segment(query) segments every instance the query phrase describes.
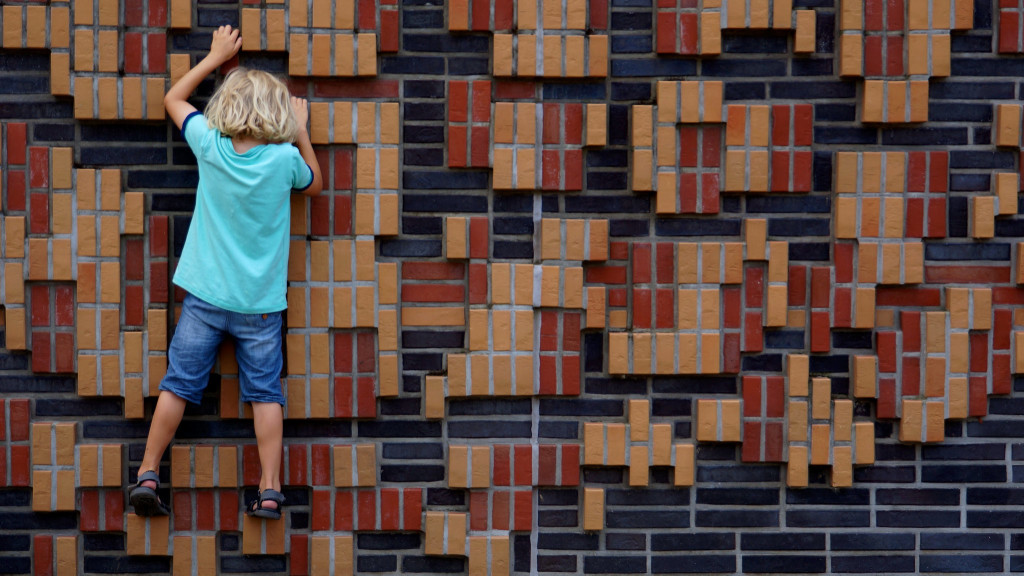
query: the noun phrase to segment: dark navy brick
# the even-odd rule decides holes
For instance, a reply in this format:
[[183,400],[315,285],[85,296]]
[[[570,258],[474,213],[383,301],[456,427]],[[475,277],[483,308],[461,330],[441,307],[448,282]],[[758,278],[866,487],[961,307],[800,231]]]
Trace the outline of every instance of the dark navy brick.
[[110,146],[96,147],[83,145],[77,148],[78,156],[82,164],[101,166],[111,166],[127,164],[142,165],[167,164],[167,149],[163,147],[123,146]]
[[1009,152],[987,150],[986,152],[959,150],[951,150],[949,156],[949,165],[951,169],[967,169],[971,168],[986,169],[1014,170],[1018,154]]
[[533,234],[534,228],[532,217],[495,217],[491,219],[493,233],[497,235]]
[[780,519],[778,511],[744,510],[698,510],[695,515],[695,526],[711,528],[732,527],[780,527]]
[[980,100],[984,101],[1015,98],[1016,91],[1013,82],[991,82],[950,78],[941,82],[932,83],[929,88],[929,100]]
[[579,524],[577,510],[540,510],[537,515],[538,519],[538,526],[553,528],[560,528],[577,527]]
[[412,125],[406,124],[403,128],[403,141],[408,144],[439,144],[445,142],[445,131],[443,127],[430,125]]
[[403,106],[404,112],[404,119],[407,121],[426,121],[435,120],[439,121],[445,119],[446,111],[445,105],[441,103],[429,103],[407,102]]
[[627,189],[627,179],[625,173],[613,172],[603,172],[587,171],[586,176],[587,188],[594,191],[607,190],[623,190]]
[[650,201],[647,197],[631,196],[570,196],[565,198],[565,211],[570,214],[579,213],[649,213],[651,209]]
[[[121,556],[122,557],[85,555],[82,567],[83,573],[117,574],[148,573],[169,573],[171,568],[171,559],[167,557],[143,557],[137,556],[133,557]],[[223,557],[221,565],[221,572],[238,572],[247,571],[236,569],[235,563],[226,567]],[[282,561],[280,570],[284,569]]]
[[656,398],[651,400],[651,416],[664,416],[681,417],[690,416],[692,411],[691,408],[692,405],[689,401],[681,399],[660,399]]
[[812,356],[809,360],[809,368],[812,373],[843,373],[848,371],[849,367],[849,356],[842,354],[834,354],[827,356]]
[[34,142],[39,143],[49,142],[62,143],[73,142],[75,137],[75,126],[66,124],[36,123],[31,127],[32,131],[32,138]]
[[818,262],[830,261],[830,247],[829,243],[813,242],[802,243],[798,242],[790,242],[789,251],[789,258],[791,262],[805,261]]
[[450,490],[446,489],[428,488],[426,502],[428,506],[461,506],[465,504],[466,496],[467,492],[460,490]]
[[[577,572],[577,557],[573,555],[542,555],[538,554],[536,559],[538,570],[545,573],[550,572],[554,573],[563,572]],[[517,570],[525,571],[527,570],[521,570],[517,566]]]
[[816,126],[814,129],[814,142],[820,144],[876,144],[878,141],[878,130],[873,128]]
[[163,125],[128,125],[105,123],[103,124],[82,124],[79,132],[82,141],[117,142],[128,142],[137,143],[141,142],[165,144],[167,137],[167,127]]
[[[834,61],[830,58],[808,59],[799,59],[795,58],[791,61],[792,75],[795,77],[820,76],[830,76],[834,74]],[[824,52],[822,42],[818,41],[815,49],[819,52]]]
[[[34,53],[17,50],[0,55],[0,72],[9,72],[36,73],[49,70],[50,64],[48,55],[44,53]],[[12,78],[16,77],[16,75],[5,75],[4,80],[5,82]]]
[[474,415],[478,416],[489,415],[527,415],[531,413],[532,404],[529,399],[513,400],[488,399],[488,400],[479,399],[453,400],[448,401],[448,416],[459,416]]
[[919,572],[939,572],[964,574],[973,573],[1000,572],[1004,570],[1003,556],[985,555],[922,555],[919,560]]
[[381,256],[392,257],[406,257],[421,258],[438,257],[442,255],[442,245],[440,240],[427,240],[419,239],[413,240],[391,239],[382,239],[380,242],[380,252]]
[[888,511],[876,511],[876,518],[877,526],[884,527],[942,528],[954,528],[960,526],[960,511],[917,510],[910,512],[906,510]]
[[597,534],[579,534],[542,532],[537,535],[537,548],[543,550],[599,550],[600,539]]
[[409,483],[416,484],[442,481],[445,477],[445,466],[441,465],[434,466],[426,465],[412,465],[407,463],[403,463],[399,465],[384,465],[380,467],[381,481],[401,483]]
[[623,415],[625,409],[622,400],[604,400],[594,399],[590,400],[576,399],[549,399],[541,398],[540,403],[540,415],[545,416],[591,416],[618,417]]
[[402,218],[402,233],[410,235],[439,235],[443,233],[443,222],[442,218],[436,217],[420,217],[406,216]]
[[733,550],[735,546],[735,535],[730,533],[701,532],[697,533],[675,533],[655,534],[651,536],[651,551],[691,551],[714,550]]
[[469,53],[487,53],[490,48],[488,39],[481,36],[463,36],[415,33],[407,33],[402,35],[402,46],[406,51],[415,52],[444,53],[448,52]]
[[731,573],[736,571],[736,560],[733,556],[719,555],[685,555],[683,556],[656,556],[651,558],[651,573],[658,574],[672,574],[687,573],[698,574]]
[[827,561],[825,556],[783,555],[747,555],[742,557],[742,569],[744,573],[814,573],[821,574],[826,572]]
[[830,219],[820,218],[787,218],[775,217],[768,220],[768,234],[773,237],[829,236],[831,234]]
[[616,31],[643,30],[651,30],[652,26],[652,16],[650,12],[630,11],[615,11],[611,14],[610,23],[610,29]]
[[446,97],[446,83],[442,81],[424,80],[416,80],[410,79],[403,82],[403,93],[406,98],[421,98],[442,99]]
[[888,555],[884,556],[868,555],[869,556],[860,555],[856,556],[831,556],[831,573],[877,573],[881,574],[914,573],[916,568],[916,560],[914,556],[908,555]]
[[49,531],[77,529],[76,513],[57,513],[39,514],[28,512],[5,511],[0,517],[0,530],[27,530],[44,532]]
[[402,56],[380,57],[380,70],[382,74],[405,74],[420,77],[428,75],[443,75],[445,72],[445,59],[441,58]]
[[27,118],[38,119],[70,119],[73,114],[73,109],[70,102],[50,103],[32,102],[21,102],[17,103],[9,102],[0,102],[0,118],[9,119],[23,119]]
[[433,10],[429,11],[415,10],[404,10],[400,12],[403,29],[440,29],[445,27],[444,14],[443,10]]
[[[803,101],[811,99],[829,99],[854,98],[857,94],[856,84],[852,82],[834,81],[829,82],[817,81],[813,82],[801,81],[776,81],[770,83],[770,97],[783,100],[792,99]],[[762,74],[755,74],[756,77]]]
[[809,196],[777,195],[773,196],[763,195],[757,195],[746,198],[746,213],[751,214],[772,213],[794,213],[798,214],[815,213],[829,214],[831,210],[831,198],[826,196]]
[[921,472],[922,481],[926,482],[947,483],[1001,482],[1006,482],[1006,471],[1004,466],[976,465],[952,466],[923,466]]
[[920,128],[890,129],[883,129],[881,133],[883,145],[927,145],[932,146],[943,145],[947,146],[964,145],[969,144],[969,136],[967,128],[918,127]]
[[622,550],[645,551],[647,546],[647,539],[645,534],[623,533],[607,533],[605,536],[605,548],[608,550]]
[[675,219],[658,219],[655,223],[655,233],[660,236],[738,236],[742,228],[742,220],[736,219],[714,219],[679,218]]
[[422,459],[440,459],[444,456],[442,444],[434,443],[411,442],[407,443],[384,443],[382,447],[382,456],[386,459],[409,459],[413,460]]
[[612,237],[632,237],[647,236],[649,233],[649,222],[646,220],[628,220],[614,219],[609,222],[609,235]]
[[[953,196],[948,198],[947,211],[947,235],[952,238],[959,237],[966,237],[969,229],[968,224],[968,199],[961,196]],[[954,174],[951,180],[951,186],[955,186],[958,179],[957,176],[964,176]],[[987,183],[989,178],[986,174],[984,178]]]
[[873,335],[869,332],[854,332],[832,331],[832,344],[833,348],[848,349],[873,349]]
[[927,460],[1003,460],[1005,456],[1005,445],[997,443],[991,444],[938,445],[922,446],[922,459]]
[[668,490],[661,490],[648,488],[644,490],[614,490],[610,489],[606,491],[606,506],[685,506],[689,504],[689,491],[674,489]]
[[394,572],[397,568],[397,556],[379,556],[357,555],[357,567],[358,573],[373,572]]
[[778,354],[762,354],[754,356],[746,356],[742,358],[742,369],[745,371],[760,371],[777,372],[782,369],[782,355]]
[[743,533],[740,540],[741,550],[748,551],[763,551],[767,550],[786,551],[811,550],[826,550],[826,534],[790,533],[779,533],[775,534],[769,533]]
[[733,377],[716,377],[693,379],[665,377],[663,378],[653,378],[651,386],[653,393],[658,394],[738,394],[737,378]]
[[30,551],[31,547],[31,540],[28,535],[10,534],[0,538],[0,551],[5,552],[17,552],[21,551],[26,552]]
[[765,348],[770,350],[781,349],[785,349],[802,348],[805,343],[805,332],[792,330],[765,330],[764,335]]
[[586,155],[586,164],[588,168],[599,168],[603,167],[610,168],[626,168],[629,164],[629,154],[623,150],[599,150],[594,150],[588,151]]
[[451,421],[446,423],[449,438],[529,438],[531,434],[531,423],[527,421],[518,422],[500,421]]
[[402,348],[460,348],[464,346],[465,332],[420,331],[402,330]]
[[[650,82],[612,82],[611,89],[611,98],[616,101],[627,101],[631,100],[650,101],[652,97],[652,87]],[[613,38],[613,47],[615,42]]]
[[991,122],[993,118],[993,109],[991,104],[940,103],[932,103],[929,108],[929,118],[935,121],[948,122]]
[[1018,530],[1024,528],[1024,518],[1017,510],[968,510],[966,516],[966,527],[971,528],[1000,529],[1010,528]]
[[653,41],[650,34],[638,35],[640,36],[628,35],[620,35],[612,36],[611,41],[611,50],[612,54],[649,54],[653,48]]
[[490,63],[489,58],[483,57],[453,57],[449,59],[448,68],[449,74],[453,76],[481,75],[489,73]]
[[667,76],[690,76],[696,74],[696,63],[691,60],[669,60],[665,59],[653,60],[647,58],[637,59],[616,58],[611,61],[611,77],[644,77]]
[[723,94],[724,101],[757,100],[762,100],[766,98],[766,92],[767,88],[764,82],[730,82],[725,84]]
[[545,422],[543,421],[539,423],[538,434],[540,438],[561,439],[574,439],[578,437],[578,425],[575,421],[559,422]]
[[698,485],[696,501],[699,504],[749,506],[776,506],[780,503],[778,490],[768,489],[746,488],[702,488]]
[[916,538],[914,534],[887,533],[834,533],[830,535],[830,549],[834,551],[838,550],[847,551],[911,551],[916,549]]
[[356,535],[356,541],[357,547],[361,550],[400,550],[417,549],[421,544],[421,535],[418,533],[409,534],[399,533],[385,533],[361,532]]
[[735,35],[727,34],[722,36],[722,53],[751,54],[784,54],[789,52],[788,36],[777,35],[773,36],[765,35]]
[[647,385],[645,380],[632,378],[613,378],[591,377],[586,379],[585,384],[585,390],[587,394],[615,395],[626,396],[636,394],[642,394],[646,392]]
[[1005,550],[1006,540],[1004,534],[990,533],[964,533],[921,533],[920,550]]
[[123,412],[121,402],[92,399],[79,401],[57,400],[39,398],[34,401],[34,415],[42,417],[67,416],[121,416]]
[[737,60],[723,59],[721,60],[705,60],[702,64],[702,75],[706,77],[738,77],[742,78],[759,77],[786,76],[787,62],[783,59],[747,60]]
[[959,505],[960,499],[960,491],[955,489],[879,489],[876,495],[876,503],[880,505],[901,506],[945,506],[954,507]]
[[856,104],[830,103],[817,104],[814,108],[815,120],[818,122],[852,122],[856,121]]
[[603,83],[591,83],[576,82],[572,83],[547,83],[542,86],[542,98],[546,100],[602,100],[607,97],[605,87]]
[[625,556],[608,556],[588,555],[584,557],[584,574],[622,574],[643,573],[647,573],[647,560],[645,557]]
[[431,556],[427,557],[415,556],[404,556],[402,559],[402,569],[403,573],[426,573],[430,574],[449,573],[460,573],[465,571],[466,558],[457,557],[443,557]]
[[840,528],[866,528],[872,525],[871,513],[867,511],[832,509],[814,510],[795,510],[789,509],[786,514],[786,525],[791,528],[823,528],[827,527]]
[[446,195],[424,194],[403,194],[403,212],[467,212],[471,213],[486,212],[488,208],[488,201],[486,196],[476,195],[464,195],[454,194]]
[[[403,171],[403,182],[406,189],[419,190],[485,189],[488,184],[488,173],[479,171],[437,172],[427,172]],[[403,194],[403,211],[409,211],[409,199],[417,197],[413,195]],[[474,201],[481,202],[484,207],[468,211],[486,211],[487,197],[474,197]],[[454,210],[442,208],[431,208],[425,205],[421,211],[444,211],[449,212]],[[438,196],[429,196],[431,202],[436,200]],[[459,198],[455,196],[446,196],[446,198]]]
[[441,425],[437,422],[390,420],[386,422],[366,421],[357,422],[358,437],[363,438],[410,438],[441,437]]
[[492,248],[492,256],[497,259],[529,259],[533,258],[533,245],[532,241],[522,242],[502,241],[494,240]]
[[837,491],[828,489],[809,488],[798,490],[786,490],[786,503],[792,505],[810,505],[843,507],[864,505],[869,505],[871,496],[870,491],[856,488],[851,488]]
[[[956,77],[972,76],[991,77],[1021,77],[1024,73],[1024,61],[1016,59],[1008,59],[1004,58],[996,59],[961,58],[952,58],[950,64],[951,76]],[[958,37],[954,33],[953,38]],[[991,50],[991,45],[988,49]]]
[[925,259],[929,260],[952,261],[977,260],[989,260],[1008,261],[1010,257],[1010,244],[994,244],[973,242],[969,244],[934,244],[930,243],[925,245]]

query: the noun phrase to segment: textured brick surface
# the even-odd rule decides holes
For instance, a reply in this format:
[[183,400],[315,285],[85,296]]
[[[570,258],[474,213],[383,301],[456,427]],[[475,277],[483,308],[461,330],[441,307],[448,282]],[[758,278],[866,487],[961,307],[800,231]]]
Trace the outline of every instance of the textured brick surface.
[[[56,0],[0,3],[0,321],[0,571],[16,574],[143,573],[397,574],[658,573],[1006,573],[1020,571],[1021,376],[1024,371],[1024,232],[1018,214],[1023,158],[1024,5],[1017,0],[656,0],[453,0],[443,3],[384,0]],[[194,206],[195,160],[163,116],[162,95],[204,53],[214,26],[240,26],[244,50],[194,97],[201,106],[225,70],[239,63],[272,70],[312,103],[310,132],[328,185],[320,197],[292,199],[284,392],[287,399],[281,479],[289,507],[279,523],[243,516],[260,475],[249,406],[240,403],[234,347],[224,344],[202,405],[190,408],[160,471],[171,518],[140,519],[127,506],[124,487],[134,481],[182,295],[170,282]]]

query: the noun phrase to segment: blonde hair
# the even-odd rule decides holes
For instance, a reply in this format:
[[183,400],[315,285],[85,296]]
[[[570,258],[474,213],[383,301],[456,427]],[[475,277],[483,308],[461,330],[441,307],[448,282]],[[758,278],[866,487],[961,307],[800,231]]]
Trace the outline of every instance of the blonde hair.
[[276,143],[295,142],[299,129],[291,104],[289,91],[282,81],[270,73],[240,67],[231,71],[215,92],[205,109],[205,115],[210,126],[228,137],[245,136]]

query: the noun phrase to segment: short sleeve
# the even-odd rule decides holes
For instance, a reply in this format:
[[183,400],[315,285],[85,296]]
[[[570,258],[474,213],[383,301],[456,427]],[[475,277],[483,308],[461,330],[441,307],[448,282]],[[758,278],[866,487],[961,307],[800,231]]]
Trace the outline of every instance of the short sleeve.
[[182,135],[192,151],[198,157],[208,138],[213,131],[209,126],[205,116],[201,113],[197,111],[188,115],[183,122],[182,127]]
[[292,147],[294,154],[292,154],[292,187],[294,190],[301,191],[305,190],[312,185],[314,178],[313,170],[305,161],[302,157],[297,148]]

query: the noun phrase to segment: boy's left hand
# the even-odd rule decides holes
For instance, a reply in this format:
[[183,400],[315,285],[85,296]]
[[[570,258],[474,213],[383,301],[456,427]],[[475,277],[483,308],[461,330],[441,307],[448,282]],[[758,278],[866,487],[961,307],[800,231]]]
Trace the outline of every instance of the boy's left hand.
[[213,34],[210,51],[210,56],[220,64],[228,61],[239,51],[242,45],[242,41],[239,29],[234,29],[229,25],[225,25],[219,27]]
[[308,104],[307,100],[299,97],[291,96],[290,99],[292,109],[295,115],[296,120],[301,132],[306,132],[307,128],[308,114]]

